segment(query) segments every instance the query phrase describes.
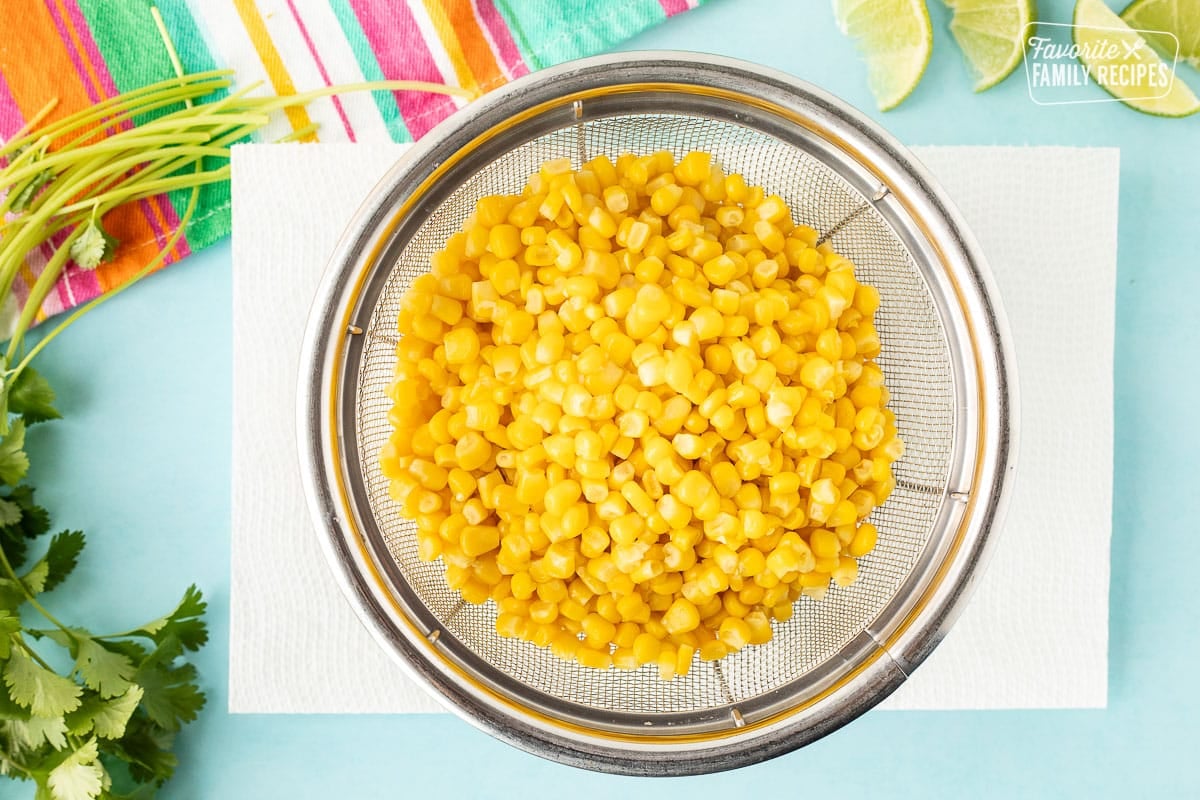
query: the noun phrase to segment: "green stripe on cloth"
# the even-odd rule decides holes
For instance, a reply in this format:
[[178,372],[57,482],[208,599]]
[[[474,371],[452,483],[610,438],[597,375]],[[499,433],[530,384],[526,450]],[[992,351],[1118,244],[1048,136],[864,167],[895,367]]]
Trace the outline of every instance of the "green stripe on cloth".
[[[125,92],[173,76],[174,71],[162,39],[152,17],[141,3],[115,4],[108,0],[77,0],[118,92]],[[218,68],[183,0],[158,0],[156,4],[163,16],[165,25],[177,49],[186,72],[197,72]],[[188,226],[186,234],[189,248],[200,249],[224,237],[231,229],[230,209],[231,197],[229,183],[219,183],[202,187],[196,212]],[[178,190],[167,195],[176,215],[182,215],[190,199],[191,190]],[[165,109],[135,119],[138,124],[173,110]]]
[[[365,80],[372,81],[385,79],[384,74],[357,17],[347,0],[330,0],[330,6],[340,25]],[[403,120],[394,94],[386,91],[374,91],[372,96],[383,118],[388,131],[392,139],[397,142],[409,142],[414,141]]]
[[658,0],[628,0],[615,4],[601,0],[583,0],[573,3],[563,3],[559,0],[495,0],[495,4],[514,34],[515,39],[524,59],[531,69],[540,68],[605,50],[666,19],[666,15]]

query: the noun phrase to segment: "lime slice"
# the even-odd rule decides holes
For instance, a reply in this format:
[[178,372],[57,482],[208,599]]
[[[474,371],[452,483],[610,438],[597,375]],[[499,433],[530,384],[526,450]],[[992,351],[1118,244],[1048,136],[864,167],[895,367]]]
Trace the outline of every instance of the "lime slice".
[[[1171,76],[1171,66],[1164,63],[1142,37],[1111,10],[1100,0],[1078,0],[1075,8],[1073,37],[1080,50],[1080,60],[1087,68],[1093,80],[1113,96],[1138,111],[1160,116],[1183,117],[1200,111],[1200,99],[1179,79]],[[1168,80],[1170,89],[1164,93],[1164,85]]]
[[924,0],[833,0],[834,12],[842,33],[852,39],[867,61],[869,86],[881,110],[893,109],[912,92],[920,80],[928,63],[932,49],[932,28]]
[[976,81],[972,89],[977,92],[983,91],[999,83],[1016,69],[1022,62],[1026,26],[1033,22],[1036,16],[1033,0],[945,0],[946,5],[954,12],[949,28],[965,57]]
[[1174,37],[1157,33],[1143,33],[1143,35],[1169,62],[1175,58],[1177,44],[1179,59],[1188,62],[1193,68],[1200,69],[1200,0],[1136,0],[1120,14],[1121,19],[1137,30],[1173,33]]

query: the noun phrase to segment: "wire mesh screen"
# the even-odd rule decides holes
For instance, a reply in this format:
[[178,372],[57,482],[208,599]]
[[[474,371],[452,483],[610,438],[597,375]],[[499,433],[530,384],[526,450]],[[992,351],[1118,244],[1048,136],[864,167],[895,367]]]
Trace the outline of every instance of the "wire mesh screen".
[[[495,669],[544,694],[598,710],[650,715],[663,712],[697,712],[746,701],[799,679],[835,656],[876,619],[909,575],[934,534],[934,523],[944,498],[954,436],[954,390],[947,341],[928,287],[896,234],[872,206],[829,167],[792,144],[734,122],[685,115],[639,114],[590,120],[545,134],[504,154],[462,183],[424,222],[397,259],[370,319],[357,385],[357,437],[371,509],[389,551],[404,578],[444,627]],[[546,649],[495,634],[495,605],[469,606],[445,585],[442,564],[419,561],[413,525],[402,517],[375,458],[390,433],[388,388],[394,377],[397,314],[402,293],[473,210],[477,198],[493,193],[517,193],[544,161],[567,156],[577,165],[597,154],[647,153],[665,149],[680,157],[693,150],[709,151],[718,165],[786,199],[796,220],[829,235],[836,250],[854,262],[860,279],[877,287],[882,299],[876,322],[883,346],[881,363],[907,453],[896,466],[897,489],[871,519],[881,531],[876,551],[861,560],[858,582],[846,588],[831,588],[823,600],[801,597],[789,622],[775,625],[775,638],[712,664],[697,661],[687,676],[662,682],[652,664],[634,671],[597,671],[559,660]]]

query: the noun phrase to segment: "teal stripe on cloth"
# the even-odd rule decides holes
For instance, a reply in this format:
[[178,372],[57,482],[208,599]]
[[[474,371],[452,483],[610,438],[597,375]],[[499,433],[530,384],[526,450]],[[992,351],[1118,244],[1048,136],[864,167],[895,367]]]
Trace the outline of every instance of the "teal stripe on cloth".
[[514,33],[515,40],[527,64],[532,70],[603,51],[666,19],[666,15],[658,0],[626,0],[616,3],[594,0],[564,3],[559,0],[495,0],[495,4]]
[[[156,0],[167,30],[179,53],[185,72],[191,73],[221,68],[209,49],[184,0]],[[195,249],[207,246],[227,235],[232,227],[229,211],[231,203],[231,188],[229,183],[207,185],[200,190],[198,210],[188,227],[187,236],[190,246]],[[171,202],[179,214],[183,213],[190,196],[190,191],[182,190],[170,194]],[[210,159],[205,167],[212,168],[217,165]],[[220,92],[212,98],[218,99],[228,93]]]
[[[354,54],[360,70],[367,81],[384,80],[385,76],[356,15],[347,0],[330,0],[330,5]],[[397,142],[409,142],[414,141],[403,120],[394,94],[386,91],[374,91],[372,96],[384,120],[388,131],[392,139]]]

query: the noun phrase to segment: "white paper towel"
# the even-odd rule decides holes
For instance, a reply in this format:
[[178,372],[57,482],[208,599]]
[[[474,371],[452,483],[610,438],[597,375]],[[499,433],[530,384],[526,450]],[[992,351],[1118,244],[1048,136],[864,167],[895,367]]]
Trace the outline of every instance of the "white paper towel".
[[[884,707],[914,709],[969,709],[1103,707],[1107,699],[1107,623],[1112,455],[1112,366],[1119,154],[1116,149],[938,147],[913,149],[947,189],[973,229],[996,275],[1015,339],[1022,406],[1019,467],[1008,518],[974,599],[943,644]],[[345,223],[379,177],[404,153],[404,145],[244,145],[233,149],[234,307],[232,580],[229,707],[232,712],[281,713],[427,712],[443,710],[395,666],[360,625],[330,576],[311,525],[298,476],[295,434],[296,372],[306,315],[326,261]]]

